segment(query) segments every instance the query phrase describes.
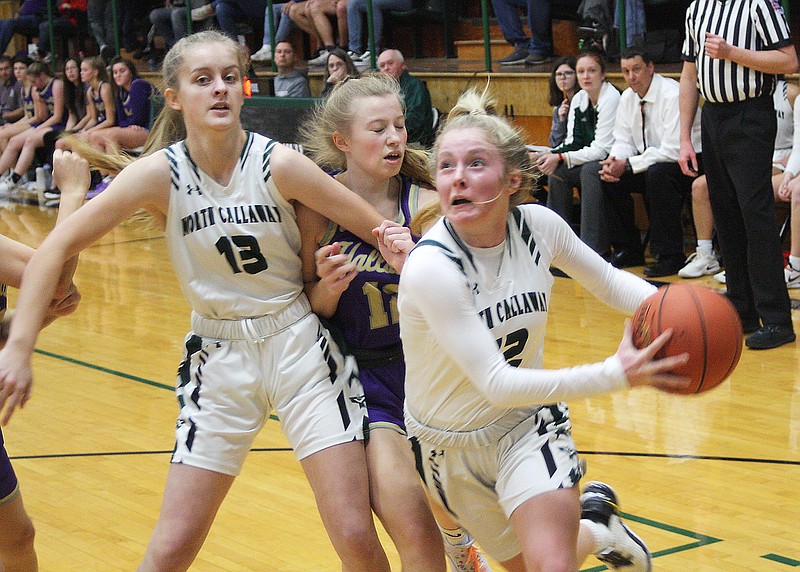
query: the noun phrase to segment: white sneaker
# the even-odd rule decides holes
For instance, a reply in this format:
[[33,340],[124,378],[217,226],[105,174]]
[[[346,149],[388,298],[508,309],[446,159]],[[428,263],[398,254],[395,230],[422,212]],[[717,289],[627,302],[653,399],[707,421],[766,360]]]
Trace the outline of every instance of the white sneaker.
[[262,46],[259,50],[251,55],[251,60],[257,62],[263,62],[272,61],[273,58],[272,53],[272,49],[271,45],[267,44]]
[[610,486],[604,483],[593,481],[586,485],[580,499],[582,512],[581,519],[590,521],[589,525],[600,539],[600,543],[606,545],[595,552],[595,556],[612,570],[618,570],[630,572],[650,572],[652,557],[644,542],[623,523],[618,512],[616,494]]
[[726,284],[726,275],[724,270],[720,272],[719,272],[713,276],[713,279],[718,282],[722,284]]
[[784,270],[785,279],[787,288],[792,289],[800,288],[800,271],[792,267],[791,264],[787,264]]
[[472,541],[462,545],[454,545],[444,539],[445,552],[450,566],[451,572],[491,572],[491,569],[483,555],[478,549]]
[[3,178],[0,182],[0,195],[9,195],[19,186],[23,179],[15,183],[11,175],[9,174]]
[[720,271],[720,266],[716,256],[712,253],[708,254],[698,249],[696,252],[690,255],[685,266],[678,271],[678,275],[683,278],[697,278],[701,276],[714,274]]
[[329,50],[323,49],[317,57],[307,61],[307,65],[312,66],[323,66],[327,64],[327,59],[329,55]]

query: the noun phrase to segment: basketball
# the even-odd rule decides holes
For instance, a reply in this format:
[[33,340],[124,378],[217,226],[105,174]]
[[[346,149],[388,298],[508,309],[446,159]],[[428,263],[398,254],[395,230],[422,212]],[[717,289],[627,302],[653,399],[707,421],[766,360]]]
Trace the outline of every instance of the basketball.
[[657,292],[644,301],[634,315],[632,324],[634,344],[638,349],[648,345],[666,329],[672,328],[673,335],[655,357],[660,358],[677,355],[685,352],[689,354],[689,362],[673,370],[676,374],[691,378],[690,385],[674,393],[693,394],[708,391],[723,382],[732,373],[739,361],[743,346],[741,321],[736,310],[727,297],[710,288],[685,284],[669,284],[659,288]]

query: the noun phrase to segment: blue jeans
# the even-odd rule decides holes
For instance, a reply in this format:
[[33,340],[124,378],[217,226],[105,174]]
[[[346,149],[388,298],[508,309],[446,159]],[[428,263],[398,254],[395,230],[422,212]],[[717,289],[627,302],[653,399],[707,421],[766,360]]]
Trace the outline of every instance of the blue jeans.
[[0,53],[4,53],[14,35],[19,34],[34,36],[38,36],[39,24],[42,22],[43,18],[37,15],[25,15],[0,21]]
[[[50,40],[49,25],[46,19],[39,24],[38,33],[37,47],[39,55],[42,56],[51,51]],[[53,20],[53,26],[54,38],[56,41],[61,37],[76,33],[76,28],[68,19],[61,17],[55,17]]]
[[220,29],[223,33],[235,40],[237,39],[237,23],[249,23],[250,20],[263,21],[266,8],[266,0],[219,0],[214,4],[216,18]]
[[[641,38],[646,32],[646,18],[644,4],[644,0],[624,0],[625,10],[626,32],[626,45],[629,47],[636,45],[637,39]],[[620,26],[618,9],[615,6],[614,13],[614,25],[618,30]]]
[[[287,3],[279,3],[272,6],[273,10],[275,29],[275,44],[287,39],[291,30],[295,25],[293,21],[287,15],[283,14],[282,9]],[[265,9],[264,20],[264,24],[263,45],[272,45],[270,34],[268,15]]]
[[[365,40],[363,30],[362,19],[366,12],[366,0],[348,0],[347,10],[348,32],[349,40],[348,47],[352,52],[363,53],[362,44]],[[383,10],[410,10],[413,6],[413,0],[373,0],[373,17],[374,43],[376,51],[380,49],[382,40],[383,20]]]
[[[492,0],[492,4],[497,20],[505,39],[516,48],[523,49],[545,56],[551,56],[553,47],[552,41],[551,0]],[[529,39],[525,34],[520,20],[518,11],[520,7],[527,9],[528,22],[532,35]]]

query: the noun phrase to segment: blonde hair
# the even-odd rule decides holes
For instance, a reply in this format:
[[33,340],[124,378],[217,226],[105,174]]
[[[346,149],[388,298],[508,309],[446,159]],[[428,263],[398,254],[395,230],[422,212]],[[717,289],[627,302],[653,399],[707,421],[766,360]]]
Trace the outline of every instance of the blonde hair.
[[487,89],[480,93],[476,89],[472,88],[461,95],[447,117],[447,121],[441,130],[433,147],[430,159],[430,171],[436,173],[439,145],[444,135],[453,130],[474,128],[481,131],[489,143],[495,146],[504,162],[506,175],[516,172],[521,176],[521,182],[518,190],[511,197],[511,205],[521,204],[529,197],[533,182],[536,178],[534,165],[530,158],[521,130],[512,125],[499,114],[497,102]]
[[[395,79],[385,74],[365,74],[359,78],[348,78],[338,83],[327,98],[314,111],[301,127],[300,139],[304,148],[315,162],[323,168],[331,170],[346,170],[346,154],[335,145],[333,138],[334,132],[347,133],[354,117],[356,101],[362,98],[392,96],[397,98],[404,113],[406,108],[399,84]],[[421,150],[406,147],[400,173],[425,186],[433,187],[433,181],[427,166],[427,153]]]
[[[533,182],[536,177],[534,165],[531,160],[521,131],[500,116],[497,102],[489,93],[488,88],[479,93],[476,89],[472,88],[462,94],[448,115],[445,124],[440,130],[431,152],[429,167],[435,178],[440,141],[450,131],[473,128],[481,131],[489,143],[496,147],[505,165],[505,176],[518,172],[521,178],[519,189],[510,197],[510,205],[515,206],[528,200]],[[411,230],[416,233],[416,229],[429,227],[441,215],[440,206],[437,201],[420,210],[412,221]]]
[[[236,55],[238,70],[244,75],[248,62],[247,57],[235,42],[218,31],[211,30],[194,33],[181,39],[167,52],[162,65],[162,83],[164,91],[168,88],[179,90],[179,72],[184,63],[186,51],[196,46],[211,43],[222,44]],[[186,128],[181,111],[164,105],[155,120],[141,155],[146,156],[186,138]],[[65,140],[70,148],[85,158],[93,167],[116,174],[137,158],[123,152],[105,153],[69,135]]]

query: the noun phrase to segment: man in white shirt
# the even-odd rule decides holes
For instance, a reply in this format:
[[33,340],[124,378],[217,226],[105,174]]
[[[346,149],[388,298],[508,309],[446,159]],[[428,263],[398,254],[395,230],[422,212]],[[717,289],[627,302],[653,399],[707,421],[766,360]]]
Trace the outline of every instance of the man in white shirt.
[[[651,277],[668,276],[677,273],[685,263],[681,214],[684,202],[690,195],[693,178],[684,175],[678,162],[680,148],[679,89],[678,82],[655,73],[653,60],[641,48],[629,48],[622,55],[620,63],[623,74],[629,87],[623,92],[618,107],[614,130],[614,143],[607,159],[601,161],[600,175],[606,197],[607,215],[611,242],[617,255],[641,256],[642,248],[640,232],[635,223],[631,192],[645,193],[650,222],[650,251],[657,261],[644,269],[644,275]],[[699,154],[701,147],[699,110],[692,129],[692,140],[695,152]]]

